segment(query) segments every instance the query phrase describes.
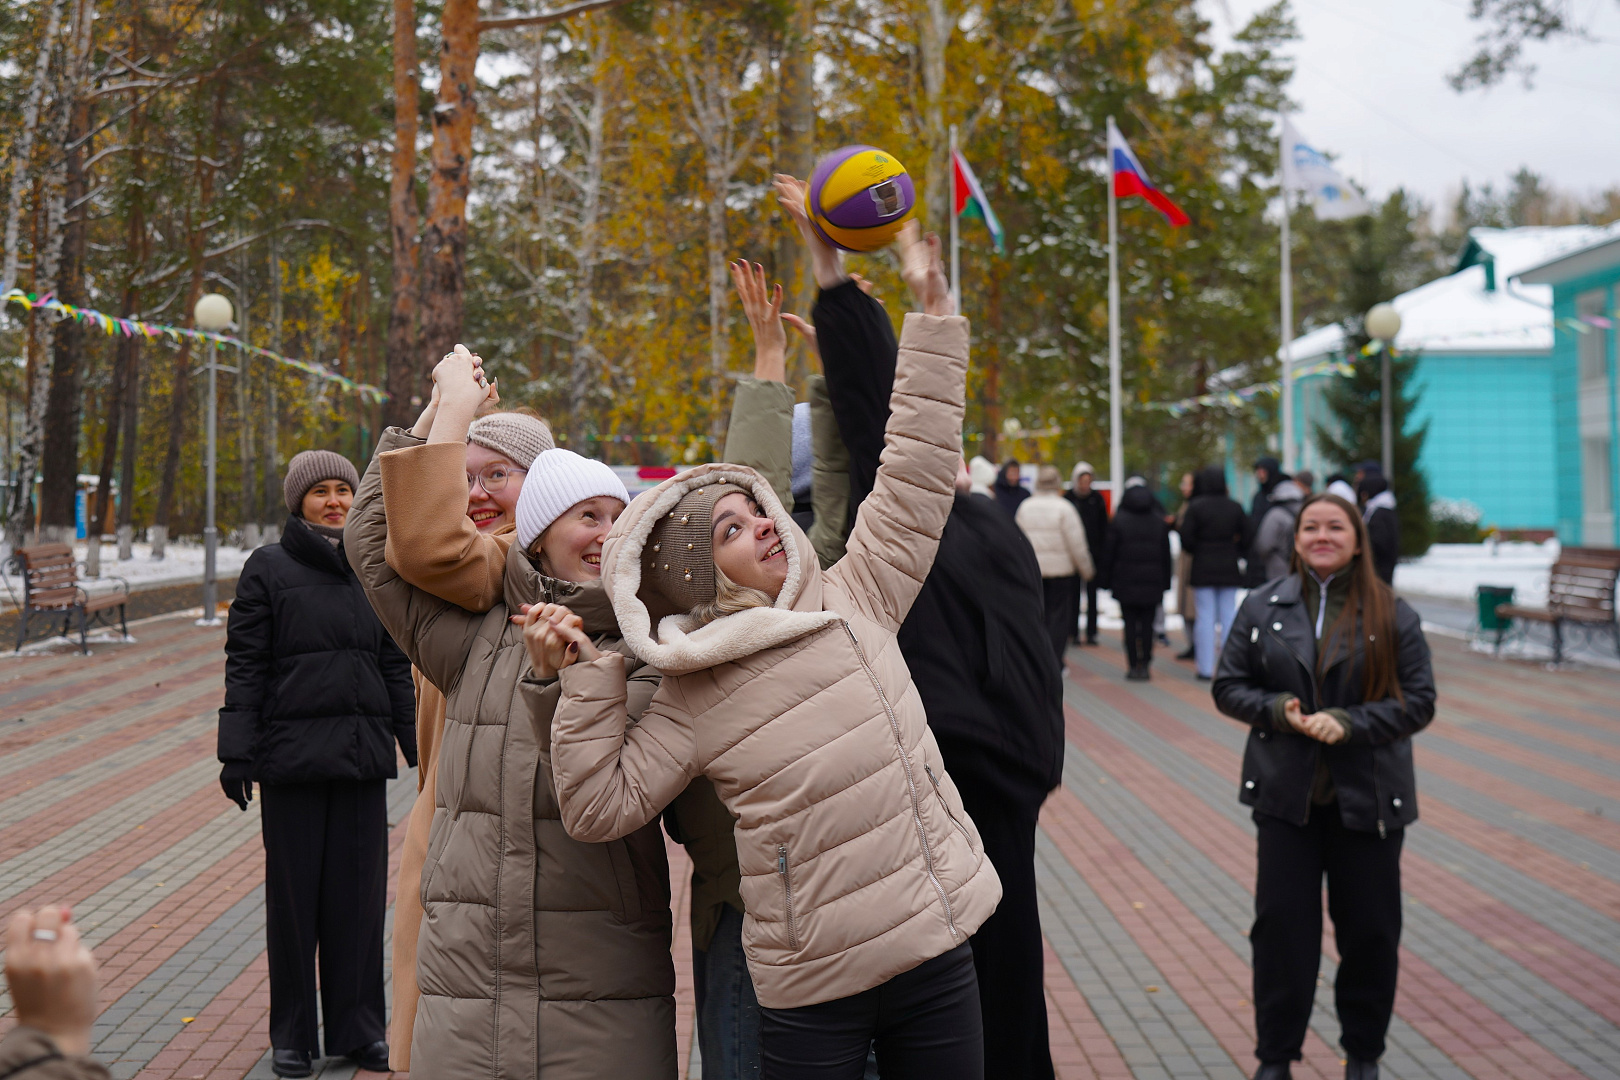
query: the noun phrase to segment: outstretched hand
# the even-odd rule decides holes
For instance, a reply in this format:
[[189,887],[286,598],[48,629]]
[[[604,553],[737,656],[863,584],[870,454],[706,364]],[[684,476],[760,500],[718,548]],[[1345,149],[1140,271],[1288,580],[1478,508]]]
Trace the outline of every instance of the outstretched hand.
[[588,663],[601,655],[583,629],[583,620],[564,605],[549,604],[521,605],[521,614],[510,615],[511,622],[523,627],[524,642],[534,671],[542,679],[554,678],[564,669],[583,657]]
[[941,244],[938,235],[931,233],[924,237],[918,224],[910,220],[902,228],[897,239],[901,260],[901,276],[911,290],[917,306],[930,315],[955,315],[955,307],[941,255]]
[[755,343],[755,379],[785,382],[786,333],[782,323],[783,288],[780,283],[770,287],[762,264],[739,260],[729,264],[732,278],[752,331]]
[[809,184],[788,174],[776,174],[773,179],[779,203],[795,224],[811,256],[813,273],[819,289],[830,289],[849,279],[844,270],[841,252],[815,234],[806,209]]

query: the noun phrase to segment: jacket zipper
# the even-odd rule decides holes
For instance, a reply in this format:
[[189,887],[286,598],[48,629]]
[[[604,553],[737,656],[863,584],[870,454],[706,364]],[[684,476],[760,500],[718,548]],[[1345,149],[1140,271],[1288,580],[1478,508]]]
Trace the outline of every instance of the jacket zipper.
[[954,942],[960,937],[954,918],[947,892],[937,874],[921,813],[919,795],[910,758],[905,747],[900,726],[885,691],[870,664],[848,620],[841,621],[861,665],[875,689],[887,715],[897,746],[907,784],[913,812],[914,822],[923,851],[927,875],[940,896],[948,928]]
[[955,826],[960,830],[965,838],[969,835],[965,827],[955,816],[944,796],[937,777],[932,771],[931,767],[925,762],[924,767],[925,771],[932,783],[938,798],[947,815]]
[[778,844],[777,849],[778,856],[777,871],[781,876],[784,892],[789,944],[791,949],[797,950],[799,946],[793,901],[793,894],[788,862],[788,850],[785,844]]
[[[1296,661],[1305,672],[1310,682],[1313,698],[1313,712],[1320,706],[1321,693],[1313,669],[1283,637],[1274,629],[1268,631]],[[1311,789],[1307,788],[1306,803],[1300,822],[1304,824],[1309,821]],[[1312,775],[1314,776],[1322,751],[1321,744],[1317,743],[1313,750],[1313,758]]]

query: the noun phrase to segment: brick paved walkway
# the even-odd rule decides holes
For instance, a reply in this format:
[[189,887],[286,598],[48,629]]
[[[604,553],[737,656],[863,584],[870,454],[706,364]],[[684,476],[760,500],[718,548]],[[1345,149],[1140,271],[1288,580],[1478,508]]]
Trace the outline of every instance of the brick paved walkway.
[[[0,914],[52,900],[70,901],[103,966],[105,1010],[95,1032],[95,1051],[119,1078],[269,1078],[258,803],[244,815],[222,797],[213,760],[215,715],[221,695],[222,632],[163,617],[135,627],[136,644],[98,646],[95,656],[0,657]],[[1396,1078],[1620,1078],[1620,675],[1603,671],[1548,671],[1471,654],[1455,641],[1434,639],[1442,706],[1436,724],[1417,741],[1423,821],[1411,831],[1403,863],[1407,893],[1401,988],[1384,1074]],[[1253,1066],[1247,935],[1253,874],[1252,824],[1234,796],[1244,731],[1216,714],[1188,666],[1161,657],[1151,684],[1124,683],[1118,647],[1072,651],[1066,692],[1069,747],[1063,787],[1045,805],[1038,852],[1053,1050],[1060,1077],[1239,1078]],[[1330,932],[1324,939],[1323,978],[1301,1077],[1341,1076],[1331,998],[1334,951]],[[683,1073],[693,1038],[687,940],[676,940]],[[415,780],[409,772],[389,789],[394,859]],[[671,847],[674,880],[686,880],[684,853]],[[329,1065],[321,1076],[354,1076],[353,1067]],[[686,926],[684,888],[677,897],[677,926]]]

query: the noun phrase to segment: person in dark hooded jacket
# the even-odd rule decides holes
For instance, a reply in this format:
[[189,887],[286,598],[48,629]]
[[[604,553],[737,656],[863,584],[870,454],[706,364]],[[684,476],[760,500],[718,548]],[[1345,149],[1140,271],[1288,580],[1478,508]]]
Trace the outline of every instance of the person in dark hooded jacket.
[[1030,497],[1030,492],[1021,485],[1020,464],[1015,460],[1009,460],[1000,467],[993,489],[995,500],[1010,517],[1015,516],[1019,506],[1026,499]]
[[223,792],[245,811],[256,781],[261,785],[273,1069],[279,1077],[309,1076],[318,1047],[316,1001],[317,950],[327,1054],[348,1057],[368,1070],[388,1072],[383,962],[388,853],[385,781],[397,776],[395,743],[409,765],[416,765],[415,700],[410,663],[381,624],[341,549],[342,528],[359,482],[357,471],[347,459],[325,450],[301,452],[289,462],[283,490],[291,514],[280,541],[252,552],[240,576],[227,624],[224,708],[219,713],[218,751]]
[[[1015,1080],[1049,1080],[1053,1077],[1043,985],[1044,960],[1034,863],[1038,813],[1045,796],[1061,782],[1064,739],[1061,670],[1044,628],[1042,579],[1034,551],[1014,520],[1016,505],[1029,495],[1003,467],[992,497],[972,494],[965,466],[932,568],[897,637],[922,702],[941,755],[1002,883],[1003,897],[996,911],[970,939],[980,991],[986,1062],[994,1062],[994,1075]],[[851,491],[871,491],[884,440],[898,349],[887,312],[854,281],[843,275],[835,253],[806,236],[817,262],[820,291],[813,312],[828,393],[851,459]],[[783,202],[790,214],[804,204],[801,192]]]
[[1125,490],[1105,537],[1102,574],[1114,599],[1120,604],[1124,619],[1124,646],[1128,662],[1127,678],[1139,681],[1149,679],[1153,644],[1154,611],[1172,582],[1173,570],[1169,533],[1160,505],[1145,485],[1138,484]]
[[1253,535],[1250,521],[1239,504],[1228,496],[1224,469],[1215,465],[1199,471],[1196,492],[1189,504],[1179,530],[1183,549],[1191,553],[1190,578],[1194,590],[1197,619],[1195,626],[1195,646],[1197,677],[1204,680],[1212,679],[1216,658],[1235,615],[1237,590],[1245,583],[1240,560],[1250,549]]
[[1393,578],[1399,555],[1399,527],[1395,498],[1386,478],[1379,472],[1367,472],[1359,482],[1358,495],[1365,524],[1375,572],[1385,584],[1393,585]]

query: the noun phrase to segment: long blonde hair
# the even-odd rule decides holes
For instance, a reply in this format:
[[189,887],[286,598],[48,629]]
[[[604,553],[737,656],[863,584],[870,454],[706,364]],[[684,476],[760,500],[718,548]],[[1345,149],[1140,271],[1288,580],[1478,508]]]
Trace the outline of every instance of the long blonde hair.
[[688,613],[695,623],[694,629],[704,626],[724,616],[752,608],[774,606],[775,600],[767,593],[761,590],[740,585],[730,579],[716,563],[714,568],[716,595],[713,600],[697,605]]

